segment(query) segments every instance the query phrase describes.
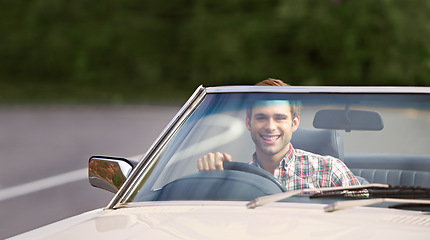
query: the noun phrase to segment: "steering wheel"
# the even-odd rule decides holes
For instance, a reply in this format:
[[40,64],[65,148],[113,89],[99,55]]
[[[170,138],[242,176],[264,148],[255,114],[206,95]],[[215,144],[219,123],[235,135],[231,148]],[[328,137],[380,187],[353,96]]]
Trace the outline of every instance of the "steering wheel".
[[239,162],[231,162],[225,161],[224,160],[223,165],[224,170],[232,170],[245,172],[254,174],[265,178],[271,181],[277,185],[283,192],[287,191],[286,187],[282,184],[269,173],[266,171],[256,166],[247,163]]

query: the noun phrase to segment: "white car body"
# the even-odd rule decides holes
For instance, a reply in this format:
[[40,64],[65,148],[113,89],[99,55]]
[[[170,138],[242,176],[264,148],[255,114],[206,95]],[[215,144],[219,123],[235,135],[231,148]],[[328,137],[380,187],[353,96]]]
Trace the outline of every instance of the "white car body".
[[86,213],[45,227],[21,236],[15,239],[75,239],[79,238],[88,239],[220,239],[280,239],[284,238],[301,239],[422,239],[428,239],[430,235],[430,215],[425,213],[390,209],[359,207],[332,213],[324,212],[324,205],[318,204],[283,203],[273,203],[260,208],[252,209],[247,209],[244,202],[227,203],[223,202],[162,202],[158,204],[146,204],[133,208],[124,208],[113,210],[98,210]]
[[[125,159],[110,157],[92,157],[89,164],[91,185],[117,193],[111,202],[103,209],[94,210],[17,236],[12,239],[211,239],[406,239],[430,239],[429,189],[430,167],[429,135],[430,131],[430,88],[300,87],[264,87],[246,86],[242,87],[223,87],[209,88],[199,87],[193,95],[138,163]],[[364,188],[369,190],[370,196],[357,199],[344,199],[349,196],[334,196],[332,200],[313,200],[312,195],[279,189],[263,176],[242,172],[234,178],[221,178],[233,170],[200,172],[196,168],[197,156],[204,152],[217,150],[213,146],[239,152],[234,159],[239,159],[243,151],[242,146],[253,147],[246,139],[248,135],[241,119],[244,113],[244,101],[239,97],[244,94],[248,96],[286,96],[293,99],[298,98],[312,111],[320,102],[312,97],[321,95],[323,110],[331,104],[348,113],[351,105],[358,104],[370,94],[369,98],[356,108],[367,110],[366,117],[370,111],[380,112],[384,120],[400,118],[400,113],[405,114],[400,123],[388,121],[385,126],[377,120],[368,126],[361,122],[354,122],[346,128],[342,126],[335,130],[345,130],[347,140],[354,139],[348,135],[351,129],[363,135],[370,132],[365,141],[359,140],[354,149],[365,149],[365,144],[370,149],[382,141],[377,138],[382,127],[393,131],[381,148],[393,149],[394,153],[358,153],[341,152],[339,156],[357,177],[363,177],[371,183]],[[243,200],[232,197],[240,188],[227,191],[242,176],[250,176],[247,185],[270,186],[275,192],[261,193],[255,190],[257,198],[246,195]],[[207,111],[192,119],[209,94],[221,99],[215,106],[222,106],[223,97],[233,93],[239,95],[236,108],[226,100],[225,107],[217,112],[209,102]],[[397,153],[401,148],[398,140],[409,132],[421,134],[413,149],[405,148],[406,152]],[[200,186],[201,182],[213,187],[209,190],[222,192],[227,188],[225,195],[215,197],[200,196],[200,191],[205,190],[206,185]],[[412,190],[405,186],[385,195],[385,188],[391,188],[395,179],[414,186]],[[425,195],[414,198],[414,194],[406,196],[402,191],[413,191],[422,187]],[[419,121],[414,131],[408,129],[412,124],[404,125],[403,121]],[[226,181],[224,185],[211,185],[212,177]],[[194,179],[191,186],[177,181]],[[210,127],[217,130],[219,134],[206,133]],[[168,186],[182,191],[170,194]],[[382,102],[373,105],[368,103],[381,98]],[[386,163],[386,156],[398,162]],[[96,172],[96,168],[102,168],[106,175]],[[391,102],[390,98],[396,99],[401,96],[399,103]],[[226,138],[232,141],[228,144],[220,145]],[[410,184],[404,175],[413,177]],[[362,160],[367,164],[361,165],[356,159]],[[373,187],[377,188],[381,193],[371,191]],[[320,192],[333,190],[318,188]],[[335,194],[345,189],[336,188]],[[345,96],[350,99],[342,102]],[[245,157],[242,162],[250,161]],[[290,198],[297,193],[296,199]]]

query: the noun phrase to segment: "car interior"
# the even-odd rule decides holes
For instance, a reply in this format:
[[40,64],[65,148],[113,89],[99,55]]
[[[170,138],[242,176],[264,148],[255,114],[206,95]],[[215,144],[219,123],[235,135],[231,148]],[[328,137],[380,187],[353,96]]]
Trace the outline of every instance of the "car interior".
[[[163,200],[251,200],[257,197],[287,191],[284,186],[275,180],[272,175],[261,169],[248,164],[250,157],[245,155],[253,153],[255,147],[243,122],[244,116],[241,108],[235,109],[230,106],[232,110],[228,116],[224,110],[219,115],[215,112],[205,115],[201,124],[196,127],[189,133],[182,135],[183,139],[177,143],[186,146],[199,146],[197,149],[193,148],[192,155],[188,151],[173,149],[172,155],[166,154],[169,163],[163,168],[160,176],[151,189],[151,194],[143,195],[141,199]],[[430,155],[424,153],[416,154],[388,152],[381,148],[379,152],[372,152],[362,148],[361,142],[351,144],[348,138],[355,138],[355,134],[370,134],[378,137],[384,127],[392,129],[388,133],[394,128],[389,122],[386,127],[381,116],[385,116],[389,109],[379,113],[370,107],[371,111],[360,109],[351,109],[348,104],[338,109],[321,109],[309,107],[303,121],[297,131],[293,133],[291,141],[294,148],[303,150],[325,156],[329,155],[340,159],[355,175],[362,185],[373,183],[387,184],[396,186],[430,187]],[[196,161],[201,155],[211,151],[232,153],[233,163],[229,166],[224,166],[225,170],[236,170],[234,171],[218,171],[196,172]],[[224,139],[231,139],[234,135],[237,139],[226,144],[222,144]],[[350,145],[362,152],[351,151]],[[209,134],[207,129],[211,129],[215,134]],[[226,136],[222,138],[217,138],[216,134]],[[222,143],[215,148],[213,143]],[[187,140],[185,136],[193,136]],[[366,142],[367,147],[373,145]],[[397,125],[394,125],[397,134]],[[209,145],[211,149],[206,150]],[[348,134],[352,131],[353,135]]]
[[[411,186],[430,187],[430,165],[429,167],[430,156],[422,155],[393,154],[361,153],[352,153],[344,154],[342,136],[338,130],[318,129],[313,129],[299,128],[294,134],[291,142],[296,148],[322,155],[329,155],[341,159],[359,179],[361,184],[370,183],[381,183],[396,186]],[[389,170],[386,166],[390,166]]]

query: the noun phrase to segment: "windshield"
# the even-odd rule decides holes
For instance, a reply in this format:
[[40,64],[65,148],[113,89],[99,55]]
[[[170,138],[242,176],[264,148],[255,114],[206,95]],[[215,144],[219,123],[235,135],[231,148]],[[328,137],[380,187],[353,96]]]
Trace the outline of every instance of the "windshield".
[[[308,94],[268,93],[216,93],[207,95],[203,101],[186,120],[154,159],[154,163],[145,172],[138,181],[137,187],[128,195],[127,200],[132,202],[166,200],[251,200],[256,197],[303,188],[316,188],[377,183],[411,186],[430,187],[430,96],[423,94]],[[230,154],[234,167],[225,167],[223,171],[198,171],[198,160],[208,154],[217,152]],[[274,154],[281,155],[273,171],[267,171],[269,155],[274,159]],[[286,116],[266,111],[267,107],[274,109],[288,109]],[[296,109],[297,119],[292,109]]]

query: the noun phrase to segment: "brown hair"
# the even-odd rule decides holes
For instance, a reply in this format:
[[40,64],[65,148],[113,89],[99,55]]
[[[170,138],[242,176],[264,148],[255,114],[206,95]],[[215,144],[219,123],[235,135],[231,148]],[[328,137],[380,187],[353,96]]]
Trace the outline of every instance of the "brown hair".
[[256,84],[256,86],[290,86],[290,85],[286,83],[281,80],[277,79],[269,78],[267,79],[262,81]]
[[[290,86],[290,85],[278,79],[269,78],[267,79],[262,81],[254,85],[259,86]],[[298,116],[299,116],[301,108],[301,104],[299,102],[295,101],[290,101],[290,105],[292,118],[293,119]],[[256,102],[252,101],[251,102],[247,104],[246,111],[248,118],[251,119],[252,115],[252,110],[253,106],[255,103]]]

